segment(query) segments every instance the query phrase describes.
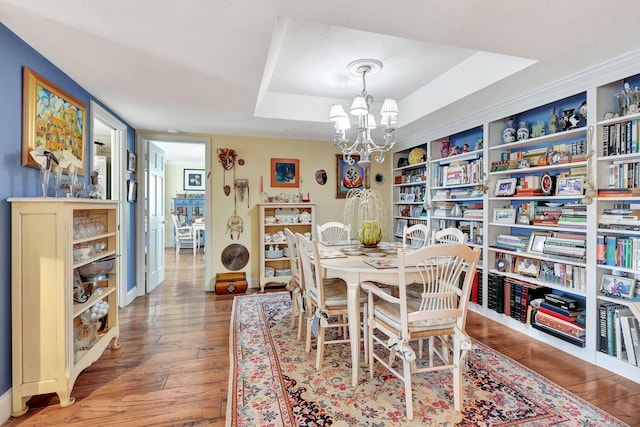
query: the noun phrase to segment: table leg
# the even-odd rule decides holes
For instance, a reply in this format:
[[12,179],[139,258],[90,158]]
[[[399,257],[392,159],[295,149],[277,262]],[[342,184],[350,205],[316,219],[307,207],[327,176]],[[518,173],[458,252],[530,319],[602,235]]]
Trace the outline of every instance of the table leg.
[[360,356],[359,352],[360,348],[360,325],[359,300],[360,288],[359,283],[353,283],[347,282],[347,303],[349,330],[352,364],[352,384],[354,387],[358,385],[359,379],[359,364]]

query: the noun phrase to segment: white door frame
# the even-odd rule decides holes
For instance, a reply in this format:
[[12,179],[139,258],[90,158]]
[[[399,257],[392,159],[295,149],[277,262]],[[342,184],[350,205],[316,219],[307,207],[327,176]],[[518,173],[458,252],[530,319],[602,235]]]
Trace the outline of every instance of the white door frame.
[[[130,216],[126,207],[126,181],[123,177],[125,173],[125,164],[127,145],[127,126],[95,101],[90,100],[91,121],[97,118],[113,129],[111,133],[111,200],[120,201],[117,211],[117,218],[120,229],[117,252],[121,256],[117,264],[116,273],[119,278],[120,287],[118,291],[118,301],[120,308],[127,305],[136,297],[132,292],[128,292],[127,273],[127,265],[128,255],[126,233],[123,232],[123,224],[127,224]],[[90,139],[91,143],[95,140],[93,124],[91,125]],[[88,174],[90,173],[93,159],[90,159]]]
[[[205,145],[205,176],[206,180],[205,203],[205,210],[212,218],[210,205],[211,189],[211,167],[210,163],[211,153],[211,138],[205,137],[165,134],[136,133],[136,150],[139,154],[138,168],[145,175],[144,165],[148,156],[146,141],[163,142],[201,143]],[[136,286],[137,296],[143,296],[146,291],[146,272],[147,266],[145,249],[147,245],[145,231],[146,223],[145,204],[147,198],[146,194],[148,190],[146,180],[141,179],[138,186],[139,201],[136,205],[136,257],[139,261],[136,265]],[[207,282],[211,276],[210,250],[205,250],[205,282],[202,290],[211,290]],[[205,236],[205,244],[209,245],[212,241],[212,227],[206,227]]]

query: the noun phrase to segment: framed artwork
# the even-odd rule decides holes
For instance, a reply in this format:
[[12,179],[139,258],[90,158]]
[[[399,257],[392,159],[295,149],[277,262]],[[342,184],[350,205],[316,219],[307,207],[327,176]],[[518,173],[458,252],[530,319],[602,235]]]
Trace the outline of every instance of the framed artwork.
[[137,199],[137,182],[132,180],[127,180],[127,201],[130,203],[136,203]]
[[184,190],[205,191],[205,170],[201,169],[184,169],[184,173],[183,184]]
[[495,194],[497,196],[512,196],[516,193],[516,188],[517,178],[507,178],[505,179],[499,179],[496,181]]
[[583,195],[583,181],[582,177],[565,177],[563,178],[557,178],[556,185],[556,195]]
[[22,146],[22,166],[40,168],[30,155],[31,151],[40,146],[49,151],[54,152],[62,150],[68,150],[78,159],[82,162],[83,167],[77,171],[79,175],[84,176],[86,106],[78,100],[28,68],[23,67],[23,113]]
[[133,152],[127,150],[127,171],[131,173],[135,173],[136,169],[136,154]]
[[615,297],[633,297],[636,279],[610,275],[603,275],[601,281],[600,292],[608,296]]
[[543,253],[544,246],[546,239],[550,236],[550,232],[534,232],[530,235],[528,247],[527,251],[535,253]]
[[541,177],[540,184],[540,188],[543,194],[548,196],[553,194],[554,190],[555,181],[555,177],[547,173],[544,173]]
[[515,208],[494,208],[493,213],[493,222],[498,223],[514,224],[516,217],[516,212]]
[[369,188],[369,181],[368,170],[358,165],[357,163],[360,159],[359,155],[351,155],[352,159],[356,161],[351,166],[349,163],[345,162],[342,154],[336,154],[336,198],[346,198],[347,191],[354,189],[360,189]]
[[540,260],[524,257],[517,257],[515,267],[513,271],[519,274],[532,277],[537,277],[539,272],[540,266]]
[[293,159],[271,158],[271,187],[299,187],[300,172],[299,159]]

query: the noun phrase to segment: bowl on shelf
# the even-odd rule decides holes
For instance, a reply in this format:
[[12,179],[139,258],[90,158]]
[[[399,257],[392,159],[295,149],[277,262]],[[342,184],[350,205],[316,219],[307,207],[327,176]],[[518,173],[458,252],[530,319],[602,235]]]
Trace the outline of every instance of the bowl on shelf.
[[116,256],[102,259],[86,264],[82,266],[77,269],[80,276],[82,280],[88,282],[98,280],[104,280],[113,269],[115,264]]
[[278,277],[283,276],[287,276],[291,275],[291,269],[289,268],[277,268],[279,269],[275,269],[275,276]]
[[280,258],[284,255],[284,250],[282,249],[269,249],[265,250],[265,258],[269,258],[271,259],[276,258]]
[[274,277],[275,273],[275,269],[272,267],[265,267],[265,277]]

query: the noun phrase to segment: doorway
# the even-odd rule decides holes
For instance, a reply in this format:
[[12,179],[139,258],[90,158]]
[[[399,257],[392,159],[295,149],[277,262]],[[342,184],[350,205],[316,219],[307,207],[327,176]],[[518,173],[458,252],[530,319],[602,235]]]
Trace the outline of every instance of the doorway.
[[[91,156],[89,174],[95,170],[104,188],[101,198],[120,201],[117,212],[119,225],[127,224],[130,217],[130,211],[124,202],[126,192],[125,185],[126,181],[123,177],[125,172],[124,161],[126,151],[127,133],[127,126],[108,111],[92,100],[90,104],[91,118]],[[121,257],[116,268],[116,274],[123,279],[119,281],[120,285],[119,294],[119,306],[123,307],[129,304],[135,297],[128,289],[128,271],[129,263],[127,239],[123,238],[118,239],[118,253]]]
[[[150,201],[154,201],[154,206],[158,206],[157,200],[161,197],[164,214],[164,246],[173,246],[173,226],[169,213],[173,208],[173,199],[178,193],[185,196],[189,194],[204,198],[205,214],[209,223],[211,217],[209,208],[210,174],[210,138],[161,134],[139,134],[136,138],[136,145],[144,164],[140,167],[145,177],[141,181],[140,193],[143,203],[138,203],[136,215],[137,219],[137,251],[139,259],[144,260],[137,265],[137,294],[143,295],[150,290],[150,279],[154,279],[150,267],[152,260],[154,266],[165,262],[156,257],[164,257],[165,247],[159,247],[158,230],[151,230],[152,225],[158,223],[158,218],[152,218]],[[204,178],[205,190],[197,194],[183,190],[183,169],[202,169]],[[150,151],[160,149],[167,164],[162,166],[165,173],[162,186],[158,185],[157,175],[150,175]],[[210,268],[206,247],[210,241],[211,227],[207,227],[204,232],[205,277],[210,277]],[[202,288],[206,290],[206,278]],[[158,170],[158,165],[154,163],[154,168]],[[198,256],[203,256],[201,251]],[[154,153],[154,159],[158,158]],[[181,256],[187,256],[186,252]]]

